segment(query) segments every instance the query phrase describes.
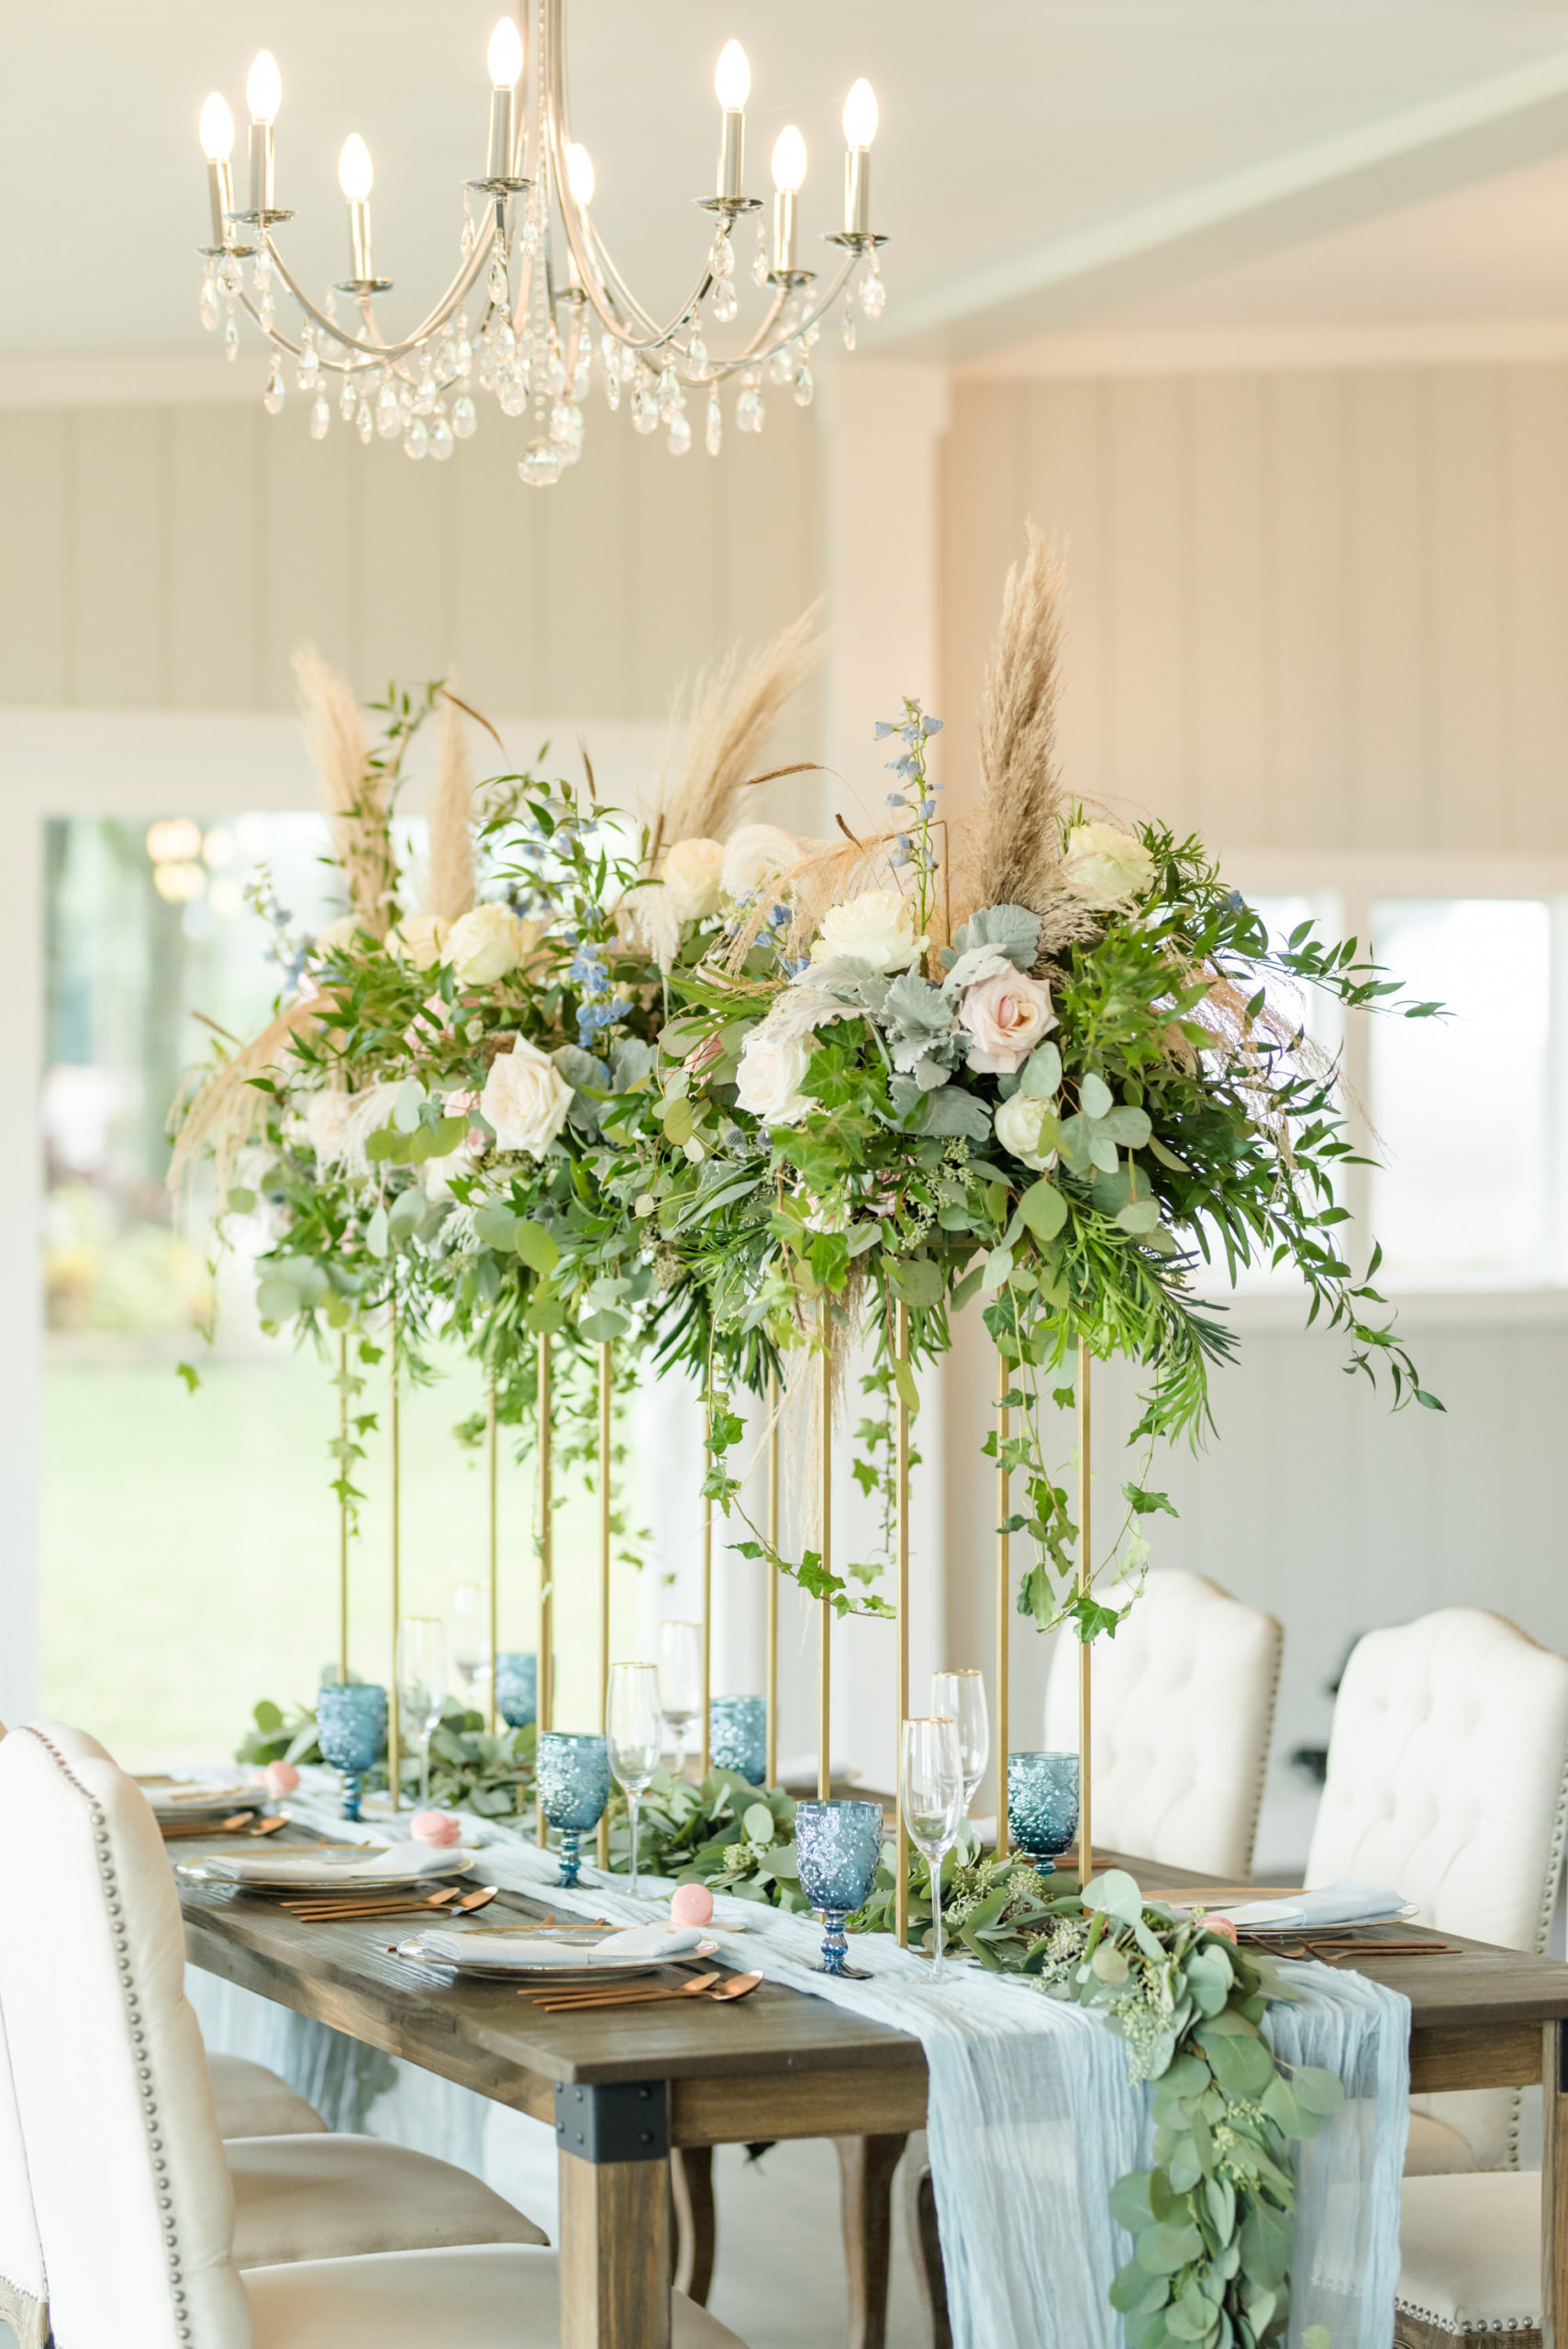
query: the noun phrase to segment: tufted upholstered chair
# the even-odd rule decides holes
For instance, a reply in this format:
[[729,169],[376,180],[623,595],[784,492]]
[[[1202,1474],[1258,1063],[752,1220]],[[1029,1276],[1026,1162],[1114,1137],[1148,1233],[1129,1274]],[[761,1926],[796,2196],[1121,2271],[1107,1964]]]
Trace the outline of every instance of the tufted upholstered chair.
[[1471,2172],[1463,2175],[1407,2176],[1402,2190],[1401,2272],[1396,2295],[1394,2349],[1462,2349],[1462,2344],[1506,2339],[1509,2349],[1541,2349],[1541,2243],[1540,2179],[1536,2176]]
[[[1555,1898],[1568,1807],[1568,1661],[1551,1653],[1499,1616],[1453,1608],[1362,1638],[1350,1657],[1335,1705],[1326,1783],[1307,1867],[1308,1887],[1350,1880],[1395,1887],[1418,1907],[1421,1922],[1507,1948],[1543,1953]],[[1499,2087],[1413,2099],[1407,2173],[1518,2168],[1521,2091]]]
[[[510,2219],[537,2240],[501,2242],[242,2268],[234,2235],[244,2180],[219,2136],[198,2030],[183,1990],[183,1944],[176,1899],[158,1828],[138,1789],[99,1750],[45,1723],[18,1731],[0,1743],[0,1873],[33,1894],[0,1933],[0,2003],[8,2021],[16,2094],[57,2336],[72,2349],[425,2349],[457,2339],[464,2349],[557,2349],[558,2262],[514,2211]],[[675,2349],[740,2349],[725,2327],[677,2298]],[[284,2141],[310,2155],[343,2141],[330,2136]]]
[[[1283,1635],[1275,1620],[1243,1604],[1206,1578],[1178,1569],[1152,1572],[1115,1636],[1095,1643],[1093,1661],[1092,1814],[1096,1844],[1239,1883],[1249,1877],[1273,1717]],[[1063,1634],[1052,1657],[1045,1702],[1044,1740],[1047,1750],[1074,1751],[1078,1743],[1078,1642]]]

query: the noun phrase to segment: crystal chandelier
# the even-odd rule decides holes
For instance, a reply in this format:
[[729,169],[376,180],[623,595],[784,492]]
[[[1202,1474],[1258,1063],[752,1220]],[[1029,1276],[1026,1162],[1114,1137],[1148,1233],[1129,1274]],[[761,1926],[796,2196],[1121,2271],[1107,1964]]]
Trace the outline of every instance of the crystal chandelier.
[[[877,102],[867,81],[856,81],[842,110],[846,151],[843,226],[824,239],[840,254],[823,279],[798,265],[796,202],[807,171],[805,139],[791,125],[773,149],[773,206],[770,239],[760,200],[743,194],[744,113],[751,75],[740,43],[726,44],[714,80],[722,119],[715,195],[698,201],[713,217],[713,238],[692,295],[664,321],[642,306],[619,273],[593,220],[593,161],[569,134],[562,0],[532,0],[532,68],[525,79],[524,39],[511,16],[498,22],[487,50],[492,89],[485,174],[467,184],[457,273],[428,315],[402,340],[384,334],[375,304],[392,282],[376,274],[372,250],[372,157],[357,133],[344,141],[338,172],[349,215],[350,273],[316,305],[289,270],[275,234],[293,216],[276,204],[274,132],[283,87],[274,58],[262,50],[249,73],[249,204],[236,208],[230,166],[235,123],[221,95],[208,96],[199,124],[208,171],[211,227],[201,294],[201,317],[236,359],[241,306],[268,337],[272,360],[262,405],[281,411],[289,363],[317,440],[330,429],[329,380],[337,377],[339,415],[362,440],[400,440],[410,460],[444,459],[477,429],[476,389],[494,394],[506,416],[528,417],[529,438],[517,472],[532,486],[550,485],[582,454],[584,406],[595,370],[612,411],[626,398],[639,434],[663,429],[671,454],[689,453],[694,438],[688,401],[706,402],[705,445],[717,455],[725,430],[719,387],[739,381],[733,420],[742,433],[762,429],[764,384],[786,388],[801,406],[813,398],[811,354],[826,314],[841,302],[844,345],[854,349],[857,310],[874,320],[885,301],[870,209],[870,150],[877,126]],[[751,274],[766,297],[761,321],[739,351],[709,351],[708,324],[727,329],[738,315],[736,228],[748,214],[757,216]],[[279,323],[280,293],[297,307],[298,322]]]

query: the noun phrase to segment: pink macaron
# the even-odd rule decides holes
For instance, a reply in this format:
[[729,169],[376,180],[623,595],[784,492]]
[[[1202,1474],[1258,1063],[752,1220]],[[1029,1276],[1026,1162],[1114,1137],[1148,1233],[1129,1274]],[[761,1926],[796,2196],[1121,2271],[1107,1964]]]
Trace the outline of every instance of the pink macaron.
[[300,1784],[300,1773],[293,1765],[284,1760],[276,1760],[267,1765],[264,1775],[264,1781],[268,1793],[274,1798],[281,1798],[296,1790]]
[[671,1914],[673,1921],[680,1925],[698,1928],[707,1925],[712,1920],[714,1912],[713,1896],[706,1886],[695,1883],[684,1883],[675,1889],[671,1901]]
[[433,1847],[447,1847],[460,1843],[462,1836],[462,1822],[453,1815],[434,1809],[415,1813],[410,1821],[410,1832],[413,1837]]

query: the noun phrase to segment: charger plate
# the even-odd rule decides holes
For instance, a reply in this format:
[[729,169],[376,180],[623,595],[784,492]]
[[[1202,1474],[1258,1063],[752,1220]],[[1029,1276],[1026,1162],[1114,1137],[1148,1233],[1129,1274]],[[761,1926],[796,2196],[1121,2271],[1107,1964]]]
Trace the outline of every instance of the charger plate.
[[[226,1885],[260,1893],[340,1890],[349,1898],[366,1896],[380,1890],[426,1885],[434,1892],[444,1879],[468,1873],[474,1866],[476,1854],[455,1850],[443,1856],[439,1867],[399,1866],[382,1870],[357,1872],[353,1857],[324,1863],[314,1855],[288,1866],[286,1849],[275,1854],[243,1854],[246,1874],[238,1876],[216,1859],[176,1862],[176,1873],[193,1881]],[[345,1854],[353,1854],[357,1847],[344,1846]]]
[[[469,1978],[495,1979],[535,1986],[546,1983],[566,1988],[657,1973],[674,1964],[687,1964],[717,1955],[718,1944],[709,1939],[676,1954],[651,1954],[585,1965],[507,1963],[484,1953],[482,1935],[474,1934],[473,1958],[446,1949],[438,1954],[426,1949],[424,1933],[417,1933],[394,1945],[400,1957]],[[547,1940],[564,1947],[594,1948],[606,1938],[603,1932],[591,1929],[560,1929],[527,1933],[528,1940]]]

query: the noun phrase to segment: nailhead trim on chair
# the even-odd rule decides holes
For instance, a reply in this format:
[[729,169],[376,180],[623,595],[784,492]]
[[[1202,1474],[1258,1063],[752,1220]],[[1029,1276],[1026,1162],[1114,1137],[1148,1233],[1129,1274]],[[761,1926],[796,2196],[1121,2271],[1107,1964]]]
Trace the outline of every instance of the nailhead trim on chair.
[[135,2068],[164,2245],[176,2335],[183,2344],[194,2340],[187,2310],[178,2231],[174,2215],[151,2070],[145,2058],[146,2038],[139,1994],[130,1965],[118,1884],[109,1854],[110,1841],[106,1816],[98,1802],[74,1776],[64,1756],[38,1730],[29,1726],[18,1733],[32,1737],[44,1748],[68,1784],[85,1801],[94,1829],[94,1842],[132,2047],[138,2051]]
[[1248,1836],[1244,1877],[1251,1877],[1254,1859],[1257,1836],[1266,1784],[1283,1663],[1284,1631],[1276,1619],[1269,1618],[1278,1636],[1275,1642],[1275,1661],[1264,1724],[1262,1760],[1257,1775],[1255,1795]]

